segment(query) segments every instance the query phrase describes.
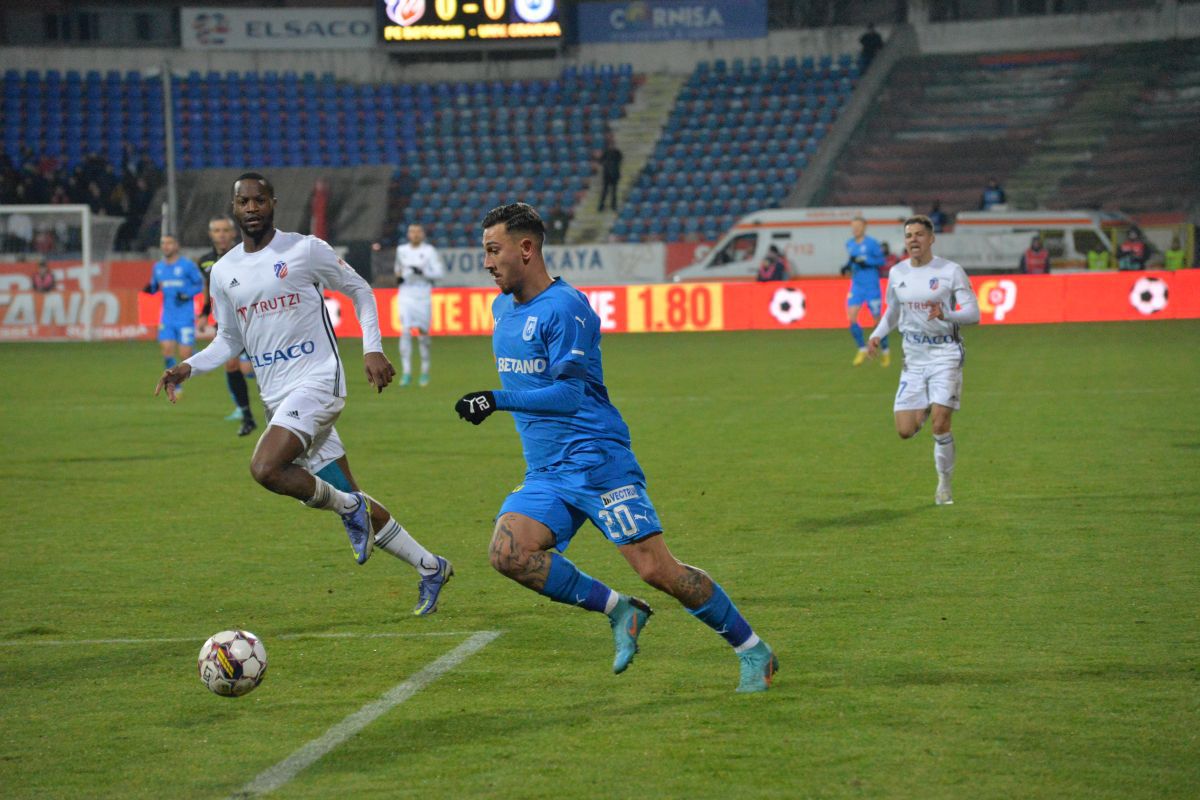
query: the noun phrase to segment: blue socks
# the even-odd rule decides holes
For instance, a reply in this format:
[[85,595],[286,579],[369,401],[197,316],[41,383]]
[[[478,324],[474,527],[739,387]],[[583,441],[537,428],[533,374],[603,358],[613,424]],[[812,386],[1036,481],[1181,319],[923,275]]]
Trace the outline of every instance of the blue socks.
[[712,628],[732,646],[738,648],[747,642],[753,635],[752,630],[720,585],[713,581],[713,595],[706,603],[697,609],[687,609],[689,613]]
[[863,330],[860,324],[856,321],[849,325],[849,329],[859,349],[865,349],[866,345]]
[[889,348],[888,339],[887,335],[881,338],[881,349],[886,352]]
[[164,358],[165,369],[169,369],[176,365],[177,361],[174,357],[168,356]]
[[563,604],[580,606],[590,611],[605,612],[612,590],[601,582],[580,571],[571,561],[558,554],[551,554],[551,566],[544,586],[540,593],[552,600]]

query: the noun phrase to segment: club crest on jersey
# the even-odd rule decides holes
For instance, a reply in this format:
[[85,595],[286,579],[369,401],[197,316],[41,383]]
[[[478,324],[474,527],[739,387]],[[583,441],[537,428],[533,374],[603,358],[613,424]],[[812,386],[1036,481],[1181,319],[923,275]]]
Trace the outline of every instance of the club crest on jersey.
[[531,341],[535,332],[538,319],[536,316],[529,316],[527,319],[522,332],[522,339],[525,341]]
[[937,290],[939,283],[939,279],[935,277],[929,280],[929,286],[930,290]]
[[285,261],[275,262],[273,266],[275,276],[280,279],[285,278],[289,270]]

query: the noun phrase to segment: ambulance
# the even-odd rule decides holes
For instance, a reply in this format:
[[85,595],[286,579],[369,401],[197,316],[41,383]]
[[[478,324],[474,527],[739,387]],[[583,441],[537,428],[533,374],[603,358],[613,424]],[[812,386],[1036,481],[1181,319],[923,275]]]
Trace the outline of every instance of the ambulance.
[[[867,221],[867,235],[889,245],[892,252],[904,259],[903,221],[915,213],[906,205],[773,209],[756,212],[739,219],[698,262],[672,273],[672,281],[753,280],[760,265],[773,245],[787,258],[795,277],[836,275],[847,260],[845,242],[851,237],[850,221],[859,215]],[[1087,253],[1097,246],[1111,253],[1111,240],[1104,228],[1127,227],[1133,223],[1121,215],[1090,211],[1052,211],[1002,212],[960,212],[952,231],[936,234],[933,253],[960,264],[971,273],[1015,272],[1034,234],[1040,234],[1052,260],[1052,269],[1086,269]]]

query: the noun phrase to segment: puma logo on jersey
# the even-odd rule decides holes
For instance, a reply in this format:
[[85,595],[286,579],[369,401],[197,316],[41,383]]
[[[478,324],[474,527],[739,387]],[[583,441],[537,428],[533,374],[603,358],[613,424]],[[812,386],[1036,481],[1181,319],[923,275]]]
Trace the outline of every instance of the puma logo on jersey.
[[585,320],[582,318],[576,315],[574,318],[577,320],[582,327],[586,327]]

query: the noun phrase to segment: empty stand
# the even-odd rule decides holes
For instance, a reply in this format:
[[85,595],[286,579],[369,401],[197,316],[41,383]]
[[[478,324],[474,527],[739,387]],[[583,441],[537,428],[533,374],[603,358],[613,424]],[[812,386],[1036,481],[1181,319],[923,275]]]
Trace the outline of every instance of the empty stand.
[[667,124],[651,156],[621,208],[612,230],[613,237],[628,241],[716,238],[739,216],[764,208],[777,207],[796,181],[852,91],[859,71],[850,55],[836,59],[738,59],[699,63],[679,94]]

